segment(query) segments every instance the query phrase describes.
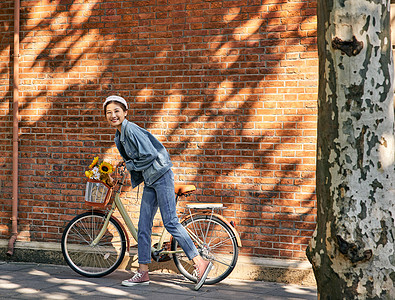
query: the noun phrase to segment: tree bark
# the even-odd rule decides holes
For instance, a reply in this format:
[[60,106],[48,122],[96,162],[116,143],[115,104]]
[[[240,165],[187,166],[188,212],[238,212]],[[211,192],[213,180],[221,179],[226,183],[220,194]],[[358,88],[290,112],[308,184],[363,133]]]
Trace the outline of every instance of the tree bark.
[[317,30],[319,58],[319,73],[317,159],[317,226],[306,252],[314,270],[320,299],[395,299],[395,240],[394,145],[393,72],[390,33],[390,0],[318,0],[318,25]]

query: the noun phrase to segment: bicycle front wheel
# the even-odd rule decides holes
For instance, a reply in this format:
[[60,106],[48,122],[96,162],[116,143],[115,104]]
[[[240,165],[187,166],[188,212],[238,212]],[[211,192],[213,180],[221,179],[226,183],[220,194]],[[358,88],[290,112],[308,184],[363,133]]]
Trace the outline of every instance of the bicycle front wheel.
[[106,230],[104,234],[97,244],[92,243],[98,235],[104,225],[106,217],[104,213],[98,212],[86,212],[74,218],[66,227],[63,233],[61,244],[63,256],[67,264],[76,272],[87,277],[101,277],[109,274],[115,270],[121,263],[124,257],[126,249],[126,242],[125,235],[122,228],[116,220],[111,217]]
[[[218,217],[209,215],[198,215],[183,221],[182,224],[190,235],[199,253],[205,260],[209,260],[213,263],[213,267],[207,277],[205,284],[215,284],[226,278],[233,270],[236,264],[238,256],[238,248],[235,235],[230,227]],[[193,263],[188,259],[184,252],[172,254],[176,266],[181,273],[187,278],[193,282],[197,281],[195,276]],[[182,250],[175,239],[172,240],[172,251]]]

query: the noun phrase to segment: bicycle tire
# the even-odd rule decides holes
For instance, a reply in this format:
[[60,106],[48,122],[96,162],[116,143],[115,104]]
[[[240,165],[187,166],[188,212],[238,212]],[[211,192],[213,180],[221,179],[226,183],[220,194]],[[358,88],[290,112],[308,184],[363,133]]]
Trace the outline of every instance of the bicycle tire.
[[[227,277],[233,270],[236,265],[238,257],[238,248],[236,238],[231,228],[224,222],[216,216],[206,215],[198,215],[183,221],[182,224],[187,230],[200,239],[199,243],[196,238],[191,236],[194,243],[197,248],[199,253],[205,260],[209,260],[213,263],[213,267],[204,283],[208,285],[218,283]],[[194,272],[194,268],[193,264],[187,257],[184,252],[173,254],[173,260],[180,273],[193,282],[197,282]],[[174,238],[172,241],[172,250],[174,251],[182,249]]]
[[116,219],[111,217],[107,229],[105,233],[97,245],[93,246],[91,244],[103,226],[106,217],[105,213],[92,211],[81,214],[77,216],[69,222],[64,231],[62,236],[61,245],[63,256],[67,264],[77,273],[86,277],[101,277],[107,275],[116,270],[123,260],[126,250],[126,238],[122,228]]

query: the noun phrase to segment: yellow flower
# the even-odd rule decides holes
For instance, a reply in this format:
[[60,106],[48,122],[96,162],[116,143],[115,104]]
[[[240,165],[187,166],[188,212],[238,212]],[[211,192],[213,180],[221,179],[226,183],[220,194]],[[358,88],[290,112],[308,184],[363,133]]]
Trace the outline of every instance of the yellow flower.
[[100,173],[105,174],[109,174],[113,172],[113,167],[110,163],[106,162],[102,162],[99,167],[99,169]]
[[93,161],[89,167],[91,169],[96,165],[99,159],[99,158],[100,157],[96,156]]
[[86,177],[90,178],[93,174],[93,172],[91,171],[85,171],[85,173]]

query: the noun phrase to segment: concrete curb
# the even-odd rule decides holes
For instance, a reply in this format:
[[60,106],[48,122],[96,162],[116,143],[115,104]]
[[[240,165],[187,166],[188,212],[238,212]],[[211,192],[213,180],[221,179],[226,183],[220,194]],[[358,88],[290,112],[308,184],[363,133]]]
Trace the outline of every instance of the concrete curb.
[[[313,272],[310,263],[306,261],[261,258],[244,256],[239,256],[238,262],[236,267],[229,277],[230,279],[251,280],[285,283],[310,286],[315,286],[316,284]],[[6,255],[8,244],[8,240],[0,240],[0,260],[7,262],[29,262],[61,265],[65,265],[61,249],[60,243],[22,242],[18,240],[15,244],[14,254],[11,257]],[[150,267],[150,271],[156,271],[164,273],[179,273],[172,261],[161,263],[153,262]],[[119,269],[133,269],[137,267],[137,248],[131,248],[128,256],[127,254]]]

